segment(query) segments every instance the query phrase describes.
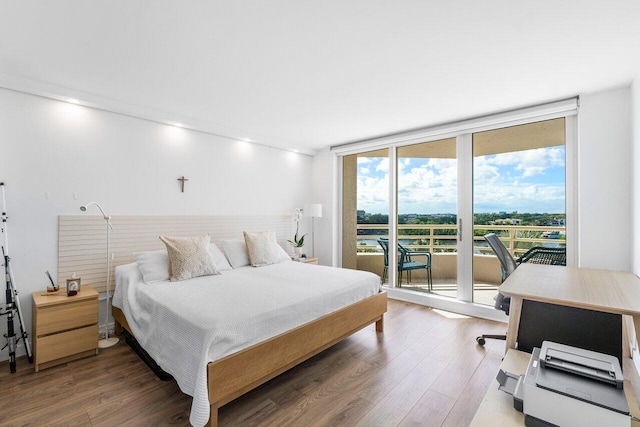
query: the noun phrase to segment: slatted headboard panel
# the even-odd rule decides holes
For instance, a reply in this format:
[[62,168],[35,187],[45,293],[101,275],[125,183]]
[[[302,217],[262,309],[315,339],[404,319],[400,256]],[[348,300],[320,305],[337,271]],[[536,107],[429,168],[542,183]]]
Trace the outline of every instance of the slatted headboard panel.
[[[132,253],[136,252],[163,249],[164,245],[159,239],[159,235],[182,236],[193,236],[209,233],[213,240],[222,239],[243,239],[242,231],[253,232],[271,230],[276,232],[278,242],[290,253],[290,248],[286,243],[286,239],[291,239],[294,231],[294,224],[291,216],[112,216],[111,221],[113,228],[111,235],[110,252],[114,254],[113,267],[133,262]],[[66,279],[71,277],[74,272],[82,278],[82,284],[89,284],[99,292],[106,291],[107,264],[106,245],[106,222],[101,216],[89,215],[59,216],[58,284],[66,287]],[[111,270],[111,289],[116,289]]]

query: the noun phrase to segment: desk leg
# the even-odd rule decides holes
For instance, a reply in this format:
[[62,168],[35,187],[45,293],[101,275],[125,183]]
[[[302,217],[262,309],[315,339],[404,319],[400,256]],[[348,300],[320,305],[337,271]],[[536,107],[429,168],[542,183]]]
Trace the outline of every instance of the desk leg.
[[[633,322],[635,331],[636,343],[636,347],[640,342],[640,315],[634,315],[633,318]],[[631,335],[628,331],[627,335],[631,337]]]
[[507,334],[505,353],[510,349],[516,349],[516,340],[519,327],[521,313],[522,307],[522,297],[511,296],[509,312],[509,320]]
[[631,345],[633,344],[630,342],[635,340],[635,335],[633,332],[635,329],[633,325],[633,317],[626,315],[622,315],[622,358],[631,358]]

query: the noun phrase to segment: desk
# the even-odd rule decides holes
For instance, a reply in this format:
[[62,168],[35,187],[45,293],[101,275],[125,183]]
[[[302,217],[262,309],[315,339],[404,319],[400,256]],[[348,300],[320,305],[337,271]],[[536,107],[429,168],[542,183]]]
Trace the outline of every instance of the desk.
[[[498,289],[500,293],[511,297],[509,322],[506,345],[506,350],[515,348],[519,326],[523,300],[528,300],[631,316],[635,327],[635,335],[640,343],[640,279],[631,273],[606,270],[556,266],[523,263],[515,270]],[[629,357],[629,339],[623,339],[623,356]]]
[[[527,300],[631,316],[634,324],[637,338],[640,331],[640,280],[633,273],[604,270],[523,263],[504,281],[498,291],[511,297],[509,323],[507,335],[506,352],[502,368],[517,375],[525,372],[530,354],[515,350],[516,343],[522,310],[523,300]],[[523,415],[514,409],[512,397],[498,390],[498,383],[494,381],[489,388],[471,424],[475,427],[494,426],[520,426],[524,424]],[[629,339],[623,338],[623,345],[625,388],[631,412],[636,418],[640,415],[636,397],[640,388],[640,380],[629,357]],[[635,418],[631,425],[635,427],[640,425]]]

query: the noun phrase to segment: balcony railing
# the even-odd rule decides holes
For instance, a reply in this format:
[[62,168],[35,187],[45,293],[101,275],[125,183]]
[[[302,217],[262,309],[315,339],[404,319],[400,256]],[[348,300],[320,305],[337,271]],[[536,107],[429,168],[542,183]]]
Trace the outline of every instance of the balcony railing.
[[[492,250],[486,243],[483,236],[492,232],[498,235],[515,258],[533,246],[546,246],[563,247],[565,243],[565,227],[509,225],[474,225],[474,252],[491,254]],[[428,250],[433,253],[456,252],[457,237],[457,226],[453,224],[444,225],[440,224],[400,224],[398,228],[398,241],[410,249]],[[376,240],[381,237],[388,237],[388,225],[382,224],[357,224],[357,253],[376,252],[381,252],[381,249]]]

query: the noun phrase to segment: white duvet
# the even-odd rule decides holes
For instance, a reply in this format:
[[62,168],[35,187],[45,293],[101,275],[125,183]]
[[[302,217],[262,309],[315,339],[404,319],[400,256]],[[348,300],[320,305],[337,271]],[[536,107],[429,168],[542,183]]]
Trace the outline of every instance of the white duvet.
[[224,272],[220,275],[201,277],[179,282],[164,281],[146,285],[136,263],[116,267],[116,288],[112,305],[122,309],[137,340],[162,368],[173,376],[183,392],[193,397],[190,419],[191,425],[202,426],[208,421],[210,412],[207,387],[207,363],[214,361],[376,294],[381,290],[379,276],[367,272],[311,265],[290,261],[258,268],[247,266]]

